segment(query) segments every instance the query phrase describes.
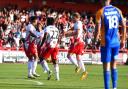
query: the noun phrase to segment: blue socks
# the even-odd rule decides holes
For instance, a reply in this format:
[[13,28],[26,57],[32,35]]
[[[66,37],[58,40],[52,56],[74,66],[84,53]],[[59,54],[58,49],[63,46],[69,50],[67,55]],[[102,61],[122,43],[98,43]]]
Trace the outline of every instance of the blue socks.
[[[112,69],[111,72],[112,83],[113,89],[116,89],[117,88],[117,84],[118,76],[117,69]],[[104,83],[105,89],[110,89],[110,71],[104,71]]]
[[112,69],[111,72],[112,82],[113,88],[117,88],[117,84],[118,76],[117,69]]
[[104,83],[105,89],[111,89],[109,88],[110,86],[110,71],[104,71]]

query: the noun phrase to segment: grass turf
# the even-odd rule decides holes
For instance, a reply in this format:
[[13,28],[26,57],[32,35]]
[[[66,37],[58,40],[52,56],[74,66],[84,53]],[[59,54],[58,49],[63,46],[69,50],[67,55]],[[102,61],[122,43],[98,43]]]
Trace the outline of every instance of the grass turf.
[[[60,65],[60,81],[56,81],[54,78],[54,73],[51,80],[46,80],[47,78],[47,74],[44,74],[42,69],[40,65],[38,65],[37,72],[42,76],[38,78],[33,80],[27,79],[27,64],[0,64],[0,89],[104,89],[103,82],[103,76],[102,69],[102,65],[88,65],[86,66],[89,73],[87,79],[82,81],[80,79],[81,73],[79,74],[75,74],[74,70],[74,66],[72,65]],[[124,66],[120,65],[118,67],[118,77],[119,75],[118,82],[118,89],[128,89],[128,66]],[[53,72],[53,67],[51,64],[50,67],[52,70]],[[41,83],[43,84],[40,84]]]

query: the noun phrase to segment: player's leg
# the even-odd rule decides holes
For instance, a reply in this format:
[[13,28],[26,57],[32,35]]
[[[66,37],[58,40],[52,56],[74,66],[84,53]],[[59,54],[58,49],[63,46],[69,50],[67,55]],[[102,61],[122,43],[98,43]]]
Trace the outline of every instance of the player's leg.
[[46,73],[48,72],[46,71],[50,69],[46,69],[49,67],[45,67],[44,64],[47,65],[49,65],[47,63],[46,61],[43,62],[46,62],[46,63],[42,63],[42,62],[44,59],[45,58],[40,58],[40,63],[43,69],[43,72]]
[[82,55],[76,55],[77,60],[79,68],[82,70],[82,74],[81,79],[82,80],[86,79],[88,73],[85,69],[84,62],[82,60]]
[[78,66],[77,62],[73,57],[73,56],[75,49],[73,44],[72,44],[69,49],[67,57],[70,61],[70,62],[76,66],[77,69]]
[[38,55],[37,46],[37,44],[36,46],[33,42],[30,47],[30,52],[31,52],[34,59],[32,65],[32,73],[35,77],[39,77],[40,75],[36,73],[37,64],[39,59]]
[[34,55],[34,59],[32,65],[32,74],[36,77],[40,77],[40,75],[36,73],[36,72],[38,61],[39,57],[38,59],[38,54],[36,52]]
[[82,60],[84,59],[82,57],[84,49],[84,43],[83,42],[79,42],[75,47],[76,51],[75,49],[76,57],[78,64],[79,68],[81,68],[83,73],[81,79],[82,80],[86,78],[87,77],[87,73],[85,69],[84,62]]
[[73,53],[68,52],[67,58],[71,61],[70,62],[76,66],[76,68],[78,68],[78,64],[76,60],[73,58]]
[[116,47],[112,49],[112,55],[111,68],[111,75],[112,81],[113,89],[117,89],[117,82],[118,78],[117,65],[117,60],[119,51],[119,47]]
[[104,79],[104,83],[105,89],[110,89],[110,62],[108,63],[103,63],[103,69]]
[[24,44],[24,49],[25,53],[29,60],[28,61],[28,78],[30,78],[34,79],[35,78],[32,74],[32,63],[33,59],[30,57],[30,53],[28,49],[28,45],[29,45],[26,41]]
[[60,80],[59,73],[59,67],[58,60],[54,59],[52,60],[54,67],[54,71],[56,80],[60,81],[58,80]]
[[104,81],[104,85],[105,89],[110,89],[110,68],[111,54],[111,49],[106,47],[101,47],[101,60],[103,63],[103,71]]
[[[37,49],[38,49],[38,54],[40,62],[41,64],[42,58],[41,57],[42,49],[39,45]],[[43,65],[41,65],[43,69],[44,73],[47,73],[47,71]]]
[[59,81],[60,80],[59,73],[59,69],[58,58],[57,54],[58,56],[58,48],[54,48],[51,55],[52,60],[54,67],[54,71],[56,79],[57,80]]
[[46,69],[46,70],[48,74],[48,79],[47,77],[48,81],[51,77],[51,72],[47,62],[45,61],[50,57],[51,53],[51,49],[50,48],[46,48],[45,52],[43,49],[40,56],[40,63],[42,67],[42,68]]
[[44,68],[46,71],[48,75],[47,81],[48,80],[52,79],[51,78],[51,76],[52,72],[51,72],[47,62],[46,60],[48,59],[43,58],[42,57],[40,62],[43,69]]

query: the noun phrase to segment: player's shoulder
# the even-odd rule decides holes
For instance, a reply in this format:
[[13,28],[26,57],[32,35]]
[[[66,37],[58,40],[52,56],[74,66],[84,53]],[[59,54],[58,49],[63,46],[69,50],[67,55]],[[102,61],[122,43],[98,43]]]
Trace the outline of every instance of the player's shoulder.
[[78,24],[82,24],[82,20],[81,22],[79,19]]
[[32,24],[28,24],[27,27],[32,27]]
[[82,25],[82,21],[78,20],[80,21],[78,21],[73,25]]
[[59,29],[57,27],[53,25],[50,25],[46,27],[45,26],[44,31],[46,32],[50,31],[48,32],[55,30],[55,31]]
[[118,7],[111,5],[103,7],[106,9],[107,8],[111,10],[112,11],[116,11],[121,12],[121,11]]
[[31,24],[28,24],[27,27],[29,29],[34,29],[35,31],[35,27]]
[[55,28],[55,26],[51,25],[47,26],[46,25],[45,29],[50,30]]
[[104,7],[100,8],[96,13],[96,16],[102,15],[104,10]]

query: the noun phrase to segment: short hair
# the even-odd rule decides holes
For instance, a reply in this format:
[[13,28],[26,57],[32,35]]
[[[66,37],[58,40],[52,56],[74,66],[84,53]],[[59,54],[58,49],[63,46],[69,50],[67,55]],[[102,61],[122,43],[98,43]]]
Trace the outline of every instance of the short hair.
[[50,25],[54,25],[55,19],[52,17],[48,17],[47,20],[47,26]]
[[73,14],[74,17],[79,18],[81,17],[79,13],[77,12]]

